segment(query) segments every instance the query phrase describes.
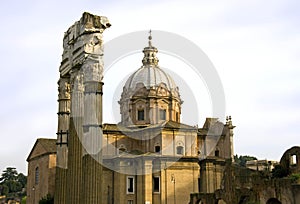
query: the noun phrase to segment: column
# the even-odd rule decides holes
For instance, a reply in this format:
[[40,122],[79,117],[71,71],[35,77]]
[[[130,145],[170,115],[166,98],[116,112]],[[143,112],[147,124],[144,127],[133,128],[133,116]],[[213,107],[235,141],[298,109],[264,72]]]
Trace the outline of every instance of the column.
[[69,127],[70,115],[70,79],[66,77],[61,77],[58,83],[59,88],[58,89],[59,92],[58,97],[59,108],[58,109],[58,118],[57,141],[57,157],[56,178],[55,183],[56,187],[55,196],[55,204],[62,204],[66,203],[67,178],[68,146]]
[[103,83],[100,81],[102,80],[103,68],[102,62],[100,56],[91,54],[87,58],[82,67],[84,74],[84,109],[83,132],[83,146],[84,150],[83,161],[83,199],[81,203],[91,204],[89,203],[101,203],[102,169],[102,142],[103,138],[102,125],[102,89]]
[[70,127],[69,144],[68,163],[67,184],[68,182],[67,198],[66,202],[71,204],[76,203],[81,203],[80,199],[82,192],[82,142],[81,144],[83,131],[82,129],[83,119],[83,111],[84,107],[83,98],[83,93],[84,89],[83,84],[83,75],[81,71],[71,71],[72,87],[72,91],[71,110]]

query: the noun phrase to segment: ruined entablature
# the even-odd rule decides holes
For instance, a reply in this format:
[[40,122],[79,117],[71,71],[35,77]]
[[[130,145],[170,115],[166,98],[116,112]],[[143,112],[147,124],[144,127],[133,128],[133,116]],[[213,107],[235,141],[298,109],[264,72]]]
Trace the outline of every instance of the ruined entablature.
[[62,60],[60,70],[62,76],[66,74],[74,67],[81,66],[89,55],[94,55],[103,56],[103,47],[102,34],[105,29],[111,26],[106,16],[98,16],[90,14],[85,12],[80,20],[70,27],[64,35],[63,44],[63,49]]

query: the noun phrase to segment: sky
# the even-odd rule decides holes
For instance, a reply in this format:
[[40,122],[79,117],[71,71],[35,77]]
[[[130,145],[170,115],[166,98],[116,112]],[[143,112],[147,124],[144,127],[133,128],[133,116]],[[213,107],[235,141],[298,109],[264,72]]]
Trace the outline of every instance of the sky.
[[[18,171],[27,174],[27,158],[37,138],[55,138],[57,129],[57,82],[59,78],[59,67],[61,59],[63,34],[75,21],[79,20],[84,11],[108,17],[113,26],[104,32],[104,41],[108,42],[124,34],[137,31],[153,29],[153,40],[155,44],[155,30],[171,32],[187,38],[201,48],[214,65],[222,82],[226,99],[226,115],[231,115],[233,123],[236,127],[234,131],[234,146],[236,155],[253,155],[259,159],[280,160],[283,153],[292,146],[299,145],[300,125],[300,15],[300,2],[290,0],[261,0],[198,1],[160,0],[98,1],[88,0],[84,1],[32,0],[23,1],[11,0],[0,5],[0,46],[1,73],[0,90],[2,96],[0,102],[0,129],[1,133],[0,152],[0,172],[9,166],[16,167]],[[120,68],[125,70],[123,78],[140,67],[142,54],[137,54],[123,59],[116,63],[114,69],[104,77],[104,113],[104,122],[116,122],[109,108],[116,107],[116,93],[112,93],[115,82],[114,77]],[[209,95],[203,91],[194,95],[198,104],[199,119],[198,124],[202,126],[206,117],[211,117]],[[186,64],[165,54],[158,55],[161,65],[171,71],[189,69]],[[148,33],[145,33],[145,44],[141,44],[141,50],[146,46]],[[187,84],[192,90],[197,88]],[[189,81],[187,76],[181,76]]]

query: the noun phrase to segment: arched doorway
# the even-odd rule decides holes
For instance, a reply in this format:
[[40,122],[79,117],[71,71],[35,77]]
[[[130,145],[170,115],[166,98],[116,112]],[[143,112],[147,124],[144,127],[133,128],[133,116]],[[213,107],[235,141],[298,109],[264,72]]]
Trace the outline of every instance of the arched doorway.
[[278,199],[274,198],[270,198],[266,203],[267,204],[282,204]]

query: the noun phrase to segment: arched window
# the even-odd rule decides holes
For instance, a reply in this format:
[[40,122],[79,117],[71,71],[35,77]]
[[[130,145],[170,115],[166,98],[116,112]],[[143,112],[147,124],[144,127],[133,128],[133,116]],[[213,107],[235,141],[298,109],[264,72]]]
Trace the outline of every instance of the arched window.
[[297,156],[296,155],[292,155],[290,159],[290,164],[292,165],[296,165],[297,163]]
[[38,184],[39,182],[39,167],[36,167],[35,172],[35,184]]
[[183,152],[184,149],[183,146],[177,146],[176,149],[176,153],[180,155],[183,155],[184,150]]
[[166,109],[160,109],[159,112],[160,120],[166,120]]
[[143,121],[144,119],[144,111],[145,110],[142,109],[138,110],[137,115],[138,121]]

